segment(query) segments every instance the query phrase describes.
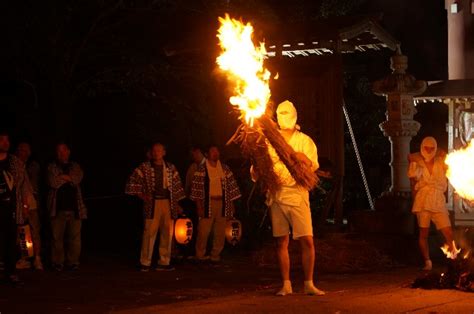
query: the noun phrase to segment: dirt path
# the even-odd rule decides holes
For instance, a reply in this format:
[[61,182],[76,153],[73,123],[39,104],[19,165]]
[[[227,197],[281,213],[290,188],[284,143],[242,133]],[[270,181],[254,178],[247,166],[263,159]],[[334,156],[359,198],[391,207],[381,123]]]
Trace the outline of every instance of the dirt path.
[[255,266],[245,258],[231,260],[219,266],[185,264],[177,266],[177,270],[173,272],[158,272],[140,273],[129,263],[118,260],[109,259],[88,261],[78,273],[26,272],[22,274],[26,282],[24,289],[0,286],[0,313],[116,313],[275,313],[404,313],[408,312],[421,313],[474,313],[474,295],[455,291],[430,291],[409,289],[408,285],[418,274],[415,269],[408,268],[368,274],[356,274],[322,275],[317,285],[329,293],[323,297],[310,297],[297,293],[302,291],[302,280],[299,271],[295,271],[294,284],[295,295],[282,298],[272,296],[279,283],[277,270],[273,268]]

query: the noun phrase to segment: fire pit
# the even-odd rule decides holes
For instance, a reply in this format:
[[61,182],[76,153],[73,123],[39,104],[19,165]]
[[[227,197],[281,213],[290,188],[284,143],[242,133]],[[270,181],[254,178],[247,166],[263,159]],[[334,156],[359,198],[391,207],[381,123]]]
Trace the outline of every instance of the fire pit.
[[416,279],[412,284],[412,288],[435,289],[455,289],[468,292],[474,292],[474,261],[470,250],[457,249],[453,242],[454,250],[450,252],[446,244],[442,249],[446,256],[447,261],[447,265],[444,272],[431,271],[424,274]]

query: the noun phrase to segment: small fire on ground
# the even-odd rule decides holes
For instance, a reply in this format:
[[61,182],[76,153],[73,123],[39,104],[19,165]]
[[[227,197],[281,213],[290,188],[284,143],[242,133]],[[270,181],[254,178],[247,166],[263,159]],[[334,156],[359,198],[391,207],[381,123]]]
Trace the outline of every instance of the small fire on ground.
[[456,247],[456,244],[454,240],[452,243],[452,248],[447,244],[444,245],[441,249],[447,258],[450,259],[455,260],[460,252],[461,252],[461,249]]
[[457,247],[455,242],[453,241],[452,245],[445,244],[441,249],[447,258],[447,266],[445,271],[441,273],[436,271],[429,272],[416,279],[412,284],[412,288],[435,289],[455,289],[468,292],[474,292],[474,262],[472,258],[471,251],[463,249]]

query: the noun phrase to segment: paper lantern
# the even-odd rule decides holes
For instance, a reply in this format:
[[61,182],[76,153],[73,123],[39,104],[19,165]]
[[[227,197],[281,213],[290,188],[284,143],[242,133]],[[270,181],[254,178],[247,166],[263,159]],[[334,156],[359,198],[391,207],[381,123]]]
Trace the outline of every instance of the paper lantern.
[[193,232],[193,225],[192,220],[186,217],[181,217],[183,218],[178,218],[175,223],[174,233],[175,235],[176,242],[180,244],[186,244],[190,242],[192,238]]
[[240,221],[234,218],[228,221],[227,221],[225,233],[227,242],[232,245],[234,246],[239,243],[242,233],[242,226]]
[[34,254],[33,245],[30,226],[28,225],[22,225],[18,227],[18,240],[21,252],[21,256],[24,257],[32,257]]

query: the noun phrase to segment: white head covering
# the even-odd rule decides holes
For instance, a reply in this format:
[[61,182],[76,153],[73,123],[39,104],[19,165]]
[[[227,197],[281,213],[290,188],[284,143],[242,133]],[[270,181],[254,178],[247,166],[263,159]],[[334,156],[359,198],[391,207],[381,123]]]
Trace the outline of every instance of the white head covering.
[[280,127],[280,129],[291,129],[298,128],[300,127],[296,125],[297,119],[297,112],[294,106],[290,101],[286,100],[284,102],[280,103],[277,109],[277,120]]
[[[435,138],[433,137],[425,137],[422,142],[420,148],[421,155],[423,156],[424,160],[428,162],[432,160],[435,156],[437,152],[437,142]],[[434,150],[430,153],[427,152],[422,148],[426,146],[429,147],[434,147]]]

